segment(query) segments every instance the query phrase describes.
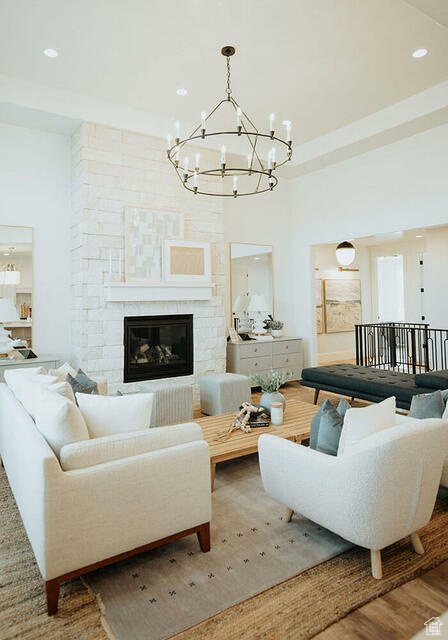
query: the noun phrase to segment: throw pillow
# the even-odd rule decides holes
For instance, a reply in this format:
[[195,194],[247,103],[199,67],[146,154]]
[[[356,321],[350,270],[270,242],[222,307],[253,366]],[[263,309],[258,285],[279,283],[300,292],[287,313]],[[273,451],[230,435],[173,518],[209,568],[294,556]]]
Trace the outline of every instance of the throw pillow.
[[390,427],[394,426],[395,422],[396,401],[395,397],[390,397],[379,403],[360,408],[351,409],[346,412],[343,427],[339,444],[338,455],[342,455],[352,446],[364,438],[374,433]]
[[421,394],[413,396],[409,413],[409,417],[421,419],[432,418],[442,418],[445,409],[445,405],[441,391],[439,390],[428,394]]
[[37,404],[36,413],[36,427],[45,438],[57,456],[59,457],[60,449],[65,445],[89,439],[89,433],[86,424],[80,411],[76,404],[61,395],[43,389]]
[[79,368],[74,378],[70,373],[67,373],[66,380],[72,387],[75,394],[80,393],[91,394],[93,391],[98,392],[97,383],[89,377]]
[[66,377],[69,373],[72,377],[76,377],[76,370],[68,363],[66,362],[59,367],[55,369],[50,369],[48,374],[58,377],[61,382],[66,380]]
[[330,401],[324,409],[321,416],[316,449],[321,452],[330,455],[337,455],[338,446],[343,424],[343,418]]
[[127,394],[119,397],[113,396],[90,395],[83,393],[76,393],[76,400],[86,423],[91,438],[95,438],[115,434],[146,429],[150,427],[153,398],[153,393],[143,393]]
[[312,449],[316,449],[318,440],[318,434],[322,415],[326,408],[332,402],[328,399],[326,399],[321,406],[313,418],[311,422],[310,429],[310,438],[309,447]]
[[22,367],[14,369],[7,369],[4,374],[4,378],[6,383],[13,393],[16,395],[16,390],[20,384],[23,379],[29,376],[45,374],[48,372],[42,367]]
[[44,374],[36,374],[38,375],[24,376],[16,383],[15,397],[20,401],[24,408],[31,416],[34,420],[37,402],[42,389],[48,388],[58,381],[57,377]]

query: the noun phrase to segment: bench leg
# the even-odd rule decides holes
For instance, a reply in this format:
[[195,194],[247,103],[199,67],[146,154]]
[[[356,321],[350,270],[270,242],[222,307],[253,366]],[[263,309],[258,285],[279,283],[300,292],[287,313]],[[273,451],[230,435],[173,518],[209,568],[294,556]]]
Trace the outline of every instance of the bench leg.
[[58,602],[60,590],[60,583],[58,579],[54,579],[45,582],[47,603],[47,611],[49,616],[56,614],[58,609]]
[[415,532],[411,534],[411,540],[414,550],[417,554],[421,555],[425,553],[421,540],[418,534],[418,533]]
[[211,546],[210,539],[210,524],[209,522],[200,526],[199,530],[197,534],[200,546],[202,552],[206,552],[210,551]]
[[382,571],[381,550],[370,550],[371,560],[371,566],[372,576],[376,579],[381,579],[383,574]]
[[316,405],[317,405],[318,400],[320,391],[320,389],[315,389],[314,396],[314,400],[313,404]]
[[287,507],[284,515],[282,519],[283,519],[284,522],[290,522],[293,516],[294,512],[293,510],[288,507]]

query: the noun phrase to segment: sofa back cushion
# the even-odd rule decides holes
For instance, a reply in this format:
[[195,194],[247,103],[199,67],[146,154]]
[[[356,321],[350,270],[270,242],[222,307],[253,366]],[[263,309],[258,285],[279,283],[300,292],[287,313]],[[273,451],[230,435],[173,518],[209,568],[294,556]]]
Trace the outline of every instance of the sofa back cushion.
[[36,427],[45,438],[57,456],[59,457],[61,448],[65,445],[89,439],[89,433],[86,424],[80,411],[75,403],[63,396],[48,390],[42,389],[37,404],[35,415]]
[[38,366],[40,367],[25,367],[10,369],[9,368],[5,370],[4,377],[6,383],[14,394],[16,396],[16,391],[20,385],[24,378],[35,375],[47,374],[45,368]]
[[379,403],[360,408],[350,409],[346,412],[340,440],[339,443],[338,455],[342,455],[359,442],[370,435],[388,428],[394,426],[396,419],[396,397],[391,397]]
[[112,396],[90,395],[82,393],[76,393],[76,399],[87,426],[91,438],[96,438],[121,433],[146,429],[150,428],[153,397],[153,393],[142,393],[128,394],[121,396]]
[[181,425],[168,426],[112,435],[67,445],[62,448],[60,454],[61,467],[65,471],[80,469],[158,450],[180,445],[203,439],[202,429],[195,423],[186,423]]

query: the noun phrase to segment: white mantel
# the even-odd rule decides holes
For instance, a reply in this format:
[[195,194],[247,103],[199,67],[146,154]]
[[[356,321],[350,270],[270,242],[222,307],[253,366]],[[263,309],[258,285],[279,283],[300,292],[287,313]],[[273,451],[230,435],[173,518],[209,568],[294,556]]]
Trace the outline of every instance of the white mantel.
[[214,283],[169,282],[151,283],[127,282],[112,282],[104,285],[105,291],[105,300],[108,302],[138,302],[161,301],[187,301],[210,300],[213,294]]

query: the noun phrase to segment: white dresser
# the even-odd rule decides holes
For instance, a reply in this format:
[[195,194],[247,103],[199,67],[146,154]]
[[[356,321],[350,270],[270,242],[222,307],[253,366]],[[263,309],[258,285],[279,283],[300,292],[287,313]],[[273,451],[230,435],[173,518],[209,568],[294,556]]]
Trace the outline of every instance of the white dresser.
[[287,373],[289,380],[299,380],[301,376],[302,364],[302,338],[281,337],[270,341],[246,341],[239,343],[227,342],[227,372],[243,374],[249,376],[258,373],[264,374],[273,369],[277,371]]
[[61,361],[55,356],[49,355],[46,355],[35,358],[19,360],[11,359],[0,359],[0,382],[4,382],[4,374],[7,369],[11,369],[27,367],[37,367],[41,366],[47,369],[53,368],[57,368]]

